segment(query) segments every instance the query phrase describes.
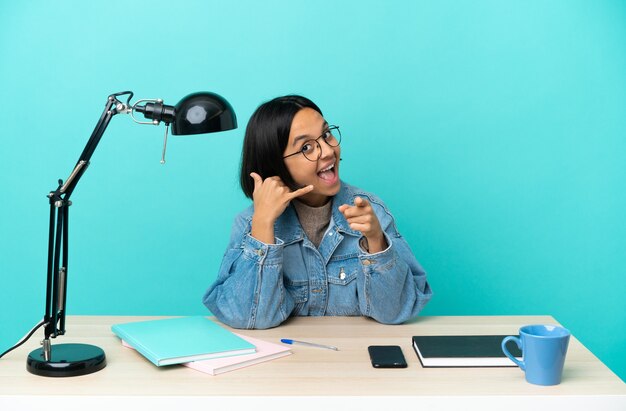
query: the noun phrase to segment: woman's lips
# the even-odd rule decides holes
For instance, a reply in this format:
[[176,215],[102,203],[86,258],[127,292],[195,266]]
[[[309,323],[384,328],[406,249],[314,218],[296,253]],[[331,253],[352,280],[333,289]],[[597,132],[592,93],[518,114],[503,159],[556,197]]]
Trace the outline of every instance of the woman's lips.
[[333,163],[332,164],[324,168],[320,171],[317,174],[320,179],[327,184],[333,184],[337,181],[338,177],[336,171],[336,165],[337,164]]

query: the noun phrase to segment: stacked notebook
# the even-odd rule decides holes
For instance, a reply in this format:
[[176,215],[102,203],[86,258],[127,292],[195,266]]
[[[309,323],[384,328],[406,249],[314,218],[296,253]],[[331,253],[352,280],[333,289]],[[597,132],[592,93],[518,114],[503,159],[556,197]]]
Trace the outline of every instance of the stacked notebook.
[[135,322],[112,325],[112,330],[122,341],[125,346],[135,349],[154,364],[158,366],[180,364],[210,374],[214,375],[292,354],[288,347],[237,334],[204,317],[197,316]]

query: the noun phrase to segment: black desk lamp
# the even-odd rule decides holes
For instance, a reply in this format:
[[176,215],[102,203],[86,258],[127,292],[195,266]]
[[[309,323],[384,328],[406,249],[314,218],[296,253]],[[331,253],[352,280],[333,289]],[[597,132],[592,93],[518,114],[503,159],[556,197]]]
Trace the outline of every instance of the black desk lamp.
[[[50,339],[65,334],[66,298],[68,267],[68,211],[71,204],[69,199],[76,185],[88,166],[92,155],[113,116],[119,114],[130,114],[134,121],[140,124],[158,124],[163,121],[166,125],[165,139],[161,163],[165,162],[165,153],[168,129],[171,123],[173,135],[185,135],[217,132],[233,129],[237,127],[235,114],[230,104],[223,98],[217,94],[206,92],[193,93],[185,97],[175,106],[164,105],[161,99],[142,99],[131,105],[132,92],[127,91],[109,95],[104,111],[82,153],[74,169],[66,181],[59,180],[57,188],[48,195],[50,207],[50,212],[46,300],[44,318],[41,324],[45,327],[42,347],[31,352],[27,360],[27,371],[37,375],[55,377],[62,377],[83,375],[99,371],[107,365],[104,351],[96,346],[84,344],[59,344],[51,346]],[[142,113],[149,122],[138,121],[134,116],[135,112]],[[119,96],[128,96],[126,103],[119,100]]]

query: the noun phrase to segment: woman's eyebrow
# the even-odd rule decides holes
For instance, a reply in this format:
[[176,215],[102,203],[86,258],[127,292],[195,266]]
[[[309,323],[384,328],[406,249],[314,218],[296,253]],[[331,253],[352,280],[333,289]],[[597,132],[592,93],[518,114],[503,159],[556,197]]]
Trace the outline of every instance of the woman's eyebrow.
[[298,145],[297,143],[302,140],[307,139],[307,140],[312,139],[314,138],[307,134],[303,135],[301,135],[295,138],[292,144],[294,147]]
[[[319,136],[315,137],[312,137],[312,136],[308,134],[304,134],[294,138],[292,145],[294,147],[296,146],[298,142],[304,139],[311,140],[316,138],[319,137]],[[322,126],[320,135],[321,136],[324,132],[326,130],[329,128],[328,122],[326,121],[325,120]]]

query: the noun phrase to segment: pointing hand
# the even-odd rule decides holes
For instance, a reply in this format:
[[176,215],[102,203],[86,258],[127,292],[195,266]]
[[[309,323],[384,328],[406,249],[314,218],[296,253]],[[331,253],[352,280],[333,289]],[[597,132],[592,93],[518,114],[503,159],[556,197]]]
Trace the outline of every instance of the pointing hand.
[[367,240],[370,254],[382,251],[388,247],[381,227],[378,219],[370,203],[366,200],[360,197],[355,197],[353,206],[346,204],[339,206],[339,211],[343,214],[351,228],[362,233]]

